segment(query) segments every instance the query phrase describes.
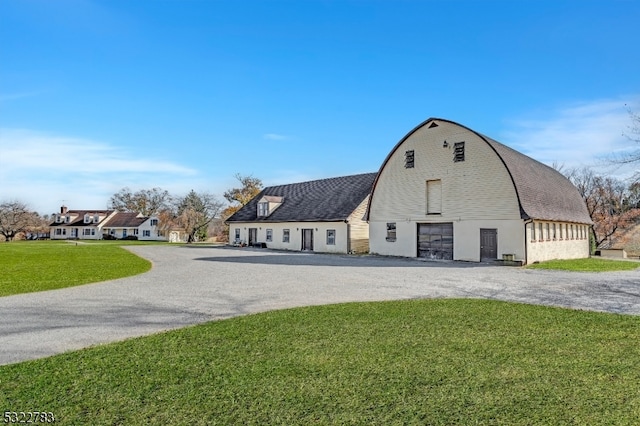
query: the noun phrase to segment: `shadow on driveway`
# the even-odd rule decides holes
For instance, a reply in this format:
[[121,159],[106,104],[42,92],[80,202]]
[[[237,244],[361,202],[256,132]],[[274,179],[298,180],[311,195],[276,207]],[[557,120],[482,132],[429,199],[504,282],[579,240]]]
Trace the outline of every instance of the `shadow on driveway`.
[[[201,261],[229,263],[297,266],[295,265],[312,266],[351,267],[403,267],[428,268],[432,267],[443,268],[473,268],[495,266],[490,264],[455,261],[432,261],[416,258],[401,258],[366,255],[350,255],[315,253],[286,253],[279,251],[261,251],[257,249],[242,249],[242,255],[234,256],[224,255],[218,256],[198,257],[193,260]],[[235,250],[229,248],[225,248],[222,250]]]

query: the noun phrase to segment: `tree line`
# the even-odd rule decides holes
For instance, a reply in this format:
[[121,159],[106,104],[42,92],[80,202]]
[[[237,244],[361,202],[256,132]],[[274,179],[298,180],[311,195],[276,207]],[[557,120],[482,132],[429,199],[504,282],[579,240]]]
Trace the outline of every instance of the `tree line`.
[[[136,212],[146,216],[158,216],[161,231],[179,227],[187,234],[189,242],[202,240],[212,233],[222,240],[228,237],[228,228],[223,222],[259,193],[263,186],[261,180],[250,175],[235,174],[240,185],[225,191],[223,195],[228,203],[221,202],[211,193],[191,191],[184,196],[174,196],[162,188],[142,189],[134,192],[126,186],[109,198],[108,208],[125,212]],[[591,238],[594,248],[606,241],[623,237],[626,230],[640,224],[640,171],[636,172],[631,178],[624,180],[597,172],[591,167],[574,168],[563,170],[562,166],[553,165],[556,169],[565,175],[577,188],[584,200],[593,223],[591,227]],[[42,216],[28,209],[25,203],[13,200],[0,203],[0,234],[9,242],[19,234],[36,235],[47,230],[50,222],[47,215]],[[609,158],[609,164],[640,164],[640,115],[629,110],[632,125],[623,133],[635,148]],[[216,219],[220,219],[216,227],[210,228]]]
[[[228,189],[224,194],[227,203],[221,201],[208,191],[198,192],[192,190],[184,196],[176,196],[161,188],[143,189],[134,192],[126,186],[111,196],[107,204],[107,209],[125,212],[136,212],[148,217],[153,216],[158,218],[158,226],[161,231],[179,229],[186,233],[188,242],[202,241],[212,234],[220,240],[228,239],[228,229],[223,222],[262,190],[262,181],[255,177],[235,174],[241,186]],[[41,215],[29,209],[26,203],[16,200],[0,202],[0,234],[8,242],[19,236],[30,239],[39,237],[47,233],[52,219],[49,215]]]

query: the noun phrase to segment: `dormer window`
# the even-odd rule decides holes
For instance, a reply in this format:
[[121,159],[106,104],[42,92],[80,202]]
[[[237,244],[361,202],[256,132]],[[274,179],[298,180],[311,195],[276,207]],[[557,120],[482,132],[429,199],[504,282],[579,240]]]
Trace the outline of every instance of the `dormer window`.
[[67,223],[71,222],[70,221],[70,217],[71,216],[67,215],[66,214],[64,222]]
[[94,223],[98,223],[99,221],[99,216],[100,215],[96,214],[93,217],[93,221]]
[[259,202],[258,205],[258,209],[257,213],[258,217],[264,217],[268,216],[269,212],[269,203],[267,202]]
[[259,199],[257,206],[257,217],[266,217],[272,214],[276,209],[282,205],[284,198],[280,196],[275,196],[265,195]]
[[87,224],[85,223],[90,223],[91,221],[91,217],[88,213],[84,215],[84,223]]

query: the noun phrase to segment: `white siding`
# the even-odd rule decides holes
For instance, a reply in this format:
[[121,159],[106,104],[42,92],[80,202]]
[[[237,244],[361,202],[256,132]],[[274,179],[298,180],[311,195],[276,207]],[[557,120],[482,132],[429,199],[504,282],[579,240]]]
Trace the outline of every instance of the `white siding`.
[[[516,193],[507,170],[500,159],[487,143],[471,132],[456,125],[441,122],[438,127],[430,129],[424,127],[419,129],[406,140],[394,153],[381,172],[373,197],[370,219],[374,221],[402,218],[417,221],[425,219],[426,193],[425,182],[431,180],[441,180],[442,196],[442,217],[439,221],[450,221],[460,219],[520,219]],[[453,163],[453,142],[465,141],[465,161]],[[415,150],[415,168],[404,168],[404,154],[406,150]],[[443,144],[446,139],[448,147],[444,148]]]
[[[314,252],[337,253],[347,253],[348,225],[344,222],[296,222],[274,223],[261,222],[257,223],[237,223],[231,222],[229,228],[229,238],[232,243],[235,238],[235,229],[240,228],[240,238],[245,244],[248,240],[249,228],[257,228],[257,242],[266,243],[268,248],[286,250],[300,251],[302,247],[302,229],[313,229],[313,236]],[[335,245],[327,245],[327,230],[336,230]],[[273,241],[270,242],[266,241],[267,229],[273,230]],[[283,242],[283,230],[289,229],[289,242]]]
[[[584,258],[589,256],[589,231],[587,225],[575,224],[561,222],[535,221],[532,223],[528,223],[526,227],[526,239],[528,263],[539,262],[556,259],[571,259]],[[553,229],[552,225],[556,223],[556,233],[554,239]],[[533,234],[532,226],[536,227],[535,234]],[[549,232],[547,232],[547,224],[549,227]]]
[[442,186],[440,180],[431,180],[426,182],[427,198],[427,205],[426,214],[441,214],[442,210]]
[[[403,142],[388,160],[378,179],[371,205],[370,218],[370,249],[372,253],[412,257],[417,256],[417,223],[452,222],[454,227],[454,259],[478,261],[480,256],[479,228],[496,228],[498,232],[498,258],[503,253],[514,254],[522,259],[525,253],[524,224],[520,217],[519,206],[516,193],[509,174],[501,160],[488,144],[472,132],[454,124],[438,121],[438,127],[433,128],[421,127]],[[453,144],[465,141],[465,161],[453,162]],[[393,242],[386,241],[386,222],[396,222],[397,240]],[[404,168],[404,155],[407,150],[414,150],[415,168]],[[427,197],[432,198],[428,201],[441,204],[441,214],[426,214],[432,210],[428,207]],[[437,200],[436,190],[431,191],[430,181],[440,181],[441,201]]]
[[369,224],[364,219],[368,205],[369,197],[367,197],[348,218],[350,244],[349,251],[357,253],[367,253],[369,250]]

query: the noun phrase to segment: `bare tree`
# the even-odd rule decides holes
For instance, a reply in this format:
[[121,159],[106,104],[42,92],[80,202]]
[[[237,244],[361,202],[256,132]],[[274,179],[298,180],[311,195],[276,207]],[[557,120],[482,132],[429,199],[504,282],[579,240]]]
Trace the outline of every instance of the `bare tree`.
[[36,224],[37,214],[29,210],[26,204],[16,200],[12,201],[8,201],[0,203],[0,235],[4,236],[6,242],[12,241],[19,233],[27,231],[32,226]]
[[200,239],[206,238],[207,229],[212,220],[217,217],[220,213],[224,204],[216,199],[212,194],[205,192],[198,193],[192,190],[184,197],[176,201],[176,208],[175,223],[184,229],[188,236],[188,242],[194,242]]
[[111,197],[109,204],[109,208],[116,210],[127,212],[135,212],[147,216],[157,215],[164,210],[170,209],[171,196],[168,191],[162,189],[157,187],[150,189],[143,189],[133,193],[127,186]]
[[[623,132],[623,134],[628,140],[637,145],[637,147],[625,153],[612,155],[610,157],[610,161],[611,163],[620,165],[640,163],[640,114],[634,112],[630,109],[628,109],[629,116],[631,121],[627,131]],[[640,181],[640,172],[636,172],[632,178],[636,182]]]
[[249,175],[247,176],[237,173],[234,177],[238,180],[241,186],[229,189],[223,195],[226,200],[231,204],[221,212],[221,217],[223,221],[222,225],[218,228],[217,236],[219,240],[228,241],[229,225],[223,222],[230,217],[258,194],[259,194],[263,187],[262,180]]
[[575,185],[585,201],[590,216],[593,222],[591,233],[596,246],[609,239],[618,236],[637,220],[640,216],[640,210],[636,207],[636,196],[634,186],[628,187],[620,180],[610,177],[605,177],[597,174],[591,169],[586,167],[579,169],[571,169],[567,172],[567,176]]

